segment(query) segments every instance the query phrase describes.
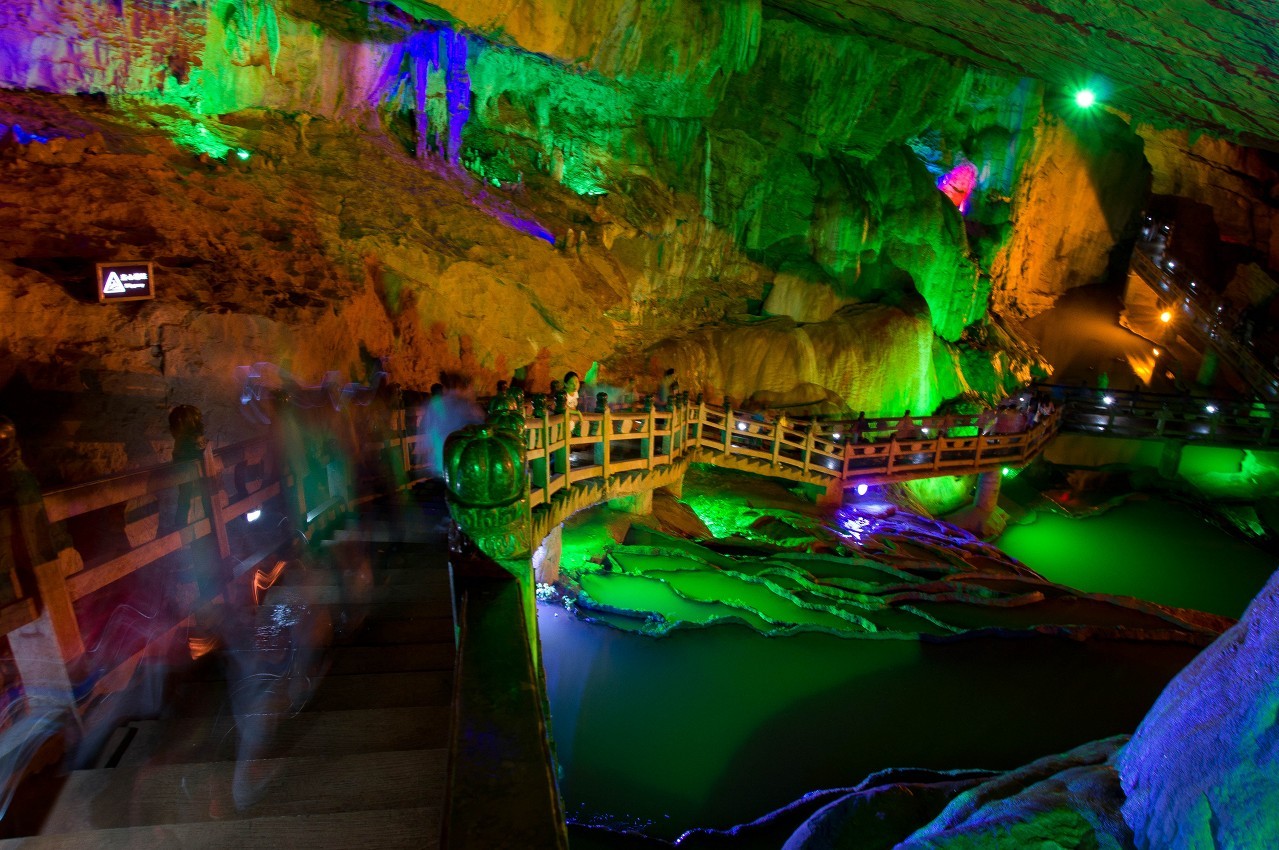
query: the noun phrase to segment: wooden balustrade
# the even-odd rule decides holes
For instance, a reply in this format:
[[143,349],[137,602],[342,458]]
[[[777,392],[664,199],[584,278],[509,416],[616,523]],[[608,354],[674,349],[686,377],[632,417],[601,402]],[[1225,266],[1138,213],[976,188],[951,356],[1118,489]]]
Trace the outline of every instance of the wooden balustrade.
[[[531,475],[530,506],[547,508],[554,515],[538,524],[551,525],[592,500],[565,496],[586,485],[594,485],[598,502],[611,497],[610,483],[626,472],[649,471],[675,463],[698,462],[785,478],[826,488],[960,474],[1021,465],[1032,459],[1059,425],[1059,413],[1029,427],[1022,421],[972,415],[851,420],[788,421],[701,403],[675,404],[666,409],[604,408],[597,413],[553,414],[525,418],[525,446]],[[576,437],[567,433],[570,422],[582,422]],[[1015,433],[980,433],[1003,428]]]
[[1214,445],[1232,445],[1260,448],[1279,446],[1279,434],[1275,426],[1279,421],[1279,403],[1201,398],[1178,395],[1109,389],[1105,391],[1061,385],[1036,385],[1039,391],[1053,394],[1065,402],[1061,428],[1068,432],[1127,438],[1158,438]]
[[[185,548],[198,545],[206,546],[204,556],[220,566],[219,584],[212,591],[214,596],[270,559],[295,530],[312,537],[368,496],[357,496],[348,480],[320,504],[307,508],[304,491],[325,491],[329,485],[327,469],[293,469],[277,455],[270,438],[263,436],[205,453],[199,460],[165,463],[43,493],[48,522],[67,528],[73,545],[63,549],[56,560],[29,568],[30,578],[15,582],[18,596],[0,607],[0,634],[9,635],[12,643],[29,632],[44,642],[43,656],[24,667],[24,654],[14,649],[20,677],[28,689],[54,661],[65,671],[60,677],[75,687],[78,703],[123,685],[147,647],[105,669],[97,659],[87,665],[78,603],[91,595],[102,592]],[[420,410],[395,410],[389,437],[362,449],[396,459],[391,476],[401,490],[423,478],[426,460],[419,448]],[[266,528],[251,535],[244,517],[255,510],[275,515]],[[206,594],[166,626],[171,631],[211,598]],[[128,506],[141,506],[143,519],[129,524],[125,517]],[[280,524],[283,516],[292,516],[292,523]],[[23,637],[22,646],[34,645]]]

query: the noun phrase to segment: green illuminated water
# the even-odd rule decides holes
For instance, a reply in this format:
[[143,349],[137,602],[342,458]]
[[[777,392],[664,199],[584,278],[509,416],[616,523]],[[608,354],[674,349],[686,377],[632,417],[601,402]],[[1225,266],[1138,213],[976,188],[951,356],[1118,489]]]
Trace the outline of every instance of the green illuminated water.
[[1272,556],[1213,527],[1185,505],[1155,499],[1127,502],[1099,515],[1079,520],[1043,512],[1030,525],[1010,526],[996,543],[1004,550],[1050,580],[1088,592],[1133,596],[1168,605],[1196,609],[1238,618],[1278,564]]
[[692,826],[725,826],[752,819],[817,788],[853,785],[875,770],[893,766],[1008,768],[1107,735],[1132,730],[1165,683],[1197,650],[1186,645],[1099,641],[1083,643],[1058,638],[976,639],[942,646],[910,640],[850,640],[818,633],[768,639],[740,625],[681,631],[657,639],[578,621],[558,606],[541,605],[539,618],[557,753],[562,767],[561,790],[570,816],[649,826],[650,833],[670,837]]

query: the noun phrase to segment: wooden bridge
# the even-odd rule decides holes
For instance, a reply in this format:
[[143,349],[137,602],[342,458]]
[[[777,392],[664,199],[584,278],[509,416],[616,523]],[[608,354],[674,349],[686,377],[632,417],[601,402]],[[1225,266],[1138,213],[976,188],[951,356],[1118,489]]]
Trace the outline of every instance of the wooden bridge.
[[837,503],[859,487],[947,475],[966,475],[1022,466],[1034,458],[1058,428],[1058,412],[1032,425],[1012,409],[998,417],[994,414],[896,418],[795,420],[678,399],[667,408],[612,409],[605,402],[596,413],[545,413],[525,419],[524,445],[530,476],[529,504],[532,509],[534,542],[569,516],[588,506],[678,483],[688,463],[699,463],[802,483],[817,488],[826,502]]

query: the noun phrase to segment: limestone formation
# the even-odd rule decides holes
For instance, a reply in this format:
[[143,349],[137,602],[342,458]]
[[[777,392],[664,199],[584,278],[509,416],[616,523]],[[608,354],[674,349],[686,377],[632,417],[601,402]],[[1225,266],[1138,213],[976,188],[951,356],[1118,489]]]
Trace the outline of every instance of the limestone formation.
[[1279,769],[1279,742],[1279,579],[1276,575],[1254,600],[1240,621],[1192,661],[1166,688],[1118,759],[1119,774],[1126,797],[1122,815],[1133,831],[1138,850],[1182,850],[1186,848],[1258,848],[1279,845]]

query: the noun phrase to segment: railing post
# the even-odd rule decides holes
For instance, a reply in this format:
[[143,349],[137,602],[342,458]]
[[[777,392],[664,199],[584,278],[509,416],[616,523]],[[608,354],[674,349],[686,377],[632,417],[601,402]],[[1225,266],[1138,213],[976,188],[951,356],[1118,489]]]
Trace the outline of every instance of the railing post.
[[613,430],[611,412],[608,405],[608,394],[600,391],[597,395],[597,408],[601,413],[600,428],[600,443],[595,446],[595,462],[602,467],[603,480],[607,483],[610,473],[611,454],[610,439]]
[[726,456],[732,454],[732,441],[733,433],[736,428],[736,422],[734,413],[732,408],[726,399],[724,411],[724,428],[723,441],[724,439],[723,451]]
[[200,462],[200,468],[202,483],[209,505],[210,519],[220,559],[225,560],[230,557],[231,553],[225,518],[227,503],[227,495],[222,484],[221,465],[220,460],[214,455],[212,446],[205,444]]
[[648,436],[646,443],[647,451],[648,469],[653,469],[656,464],[656,457],[658,450],[658,443],[655,431],[655,415],[652,395],[646,397],[645,403],[646,411],[646,432]]
[[816,421],[809,419],[806,430],[802,461],[803,463],[803,470],[805,474],[810,474],[810,468],[815,442]]
[[784,417],[779,415],[773,420],[773,434],[771,466],[775,471],[778,468],[780,455]]
[[895,460],[898,455],[898,442],[894,436],[889,442],[889,450],[887,454],[885,472],[889,474],[893,472]]
[[542,456],[531,460],[530,467],[533,486],[544,490],[548,487],[549,481],[551,455],[549,448],[549,423],[548,412],[545,405],[545,397],[541,394],[535,394],[532,399],[535,434],[540,431],[539,438]]
[[75,549],[62,549],[55,559],[34,566],[29,570],[30,590],[41,610],[38,618],[8,633],[9,648],[31,708],[41,704],[66,711],[77,717],[71,671],[77,668],[84,655],[84,645],[65,580],[66,576],[80,570],[84,565]]
[[401,404],[397,411],[398,421],[397,432],[400,442],[402,468],[404,473],[402,481],[406,484],[411,483],[412,461],[412,454],[409,439],[408,411],[401,396]]
[[699,393],[697,400],[698,409],[697,418],[697,433],[696,437],[698,446],[700,446],[704,437],[704,430],[707,419],[707,415],[706,404],[703,396]]

